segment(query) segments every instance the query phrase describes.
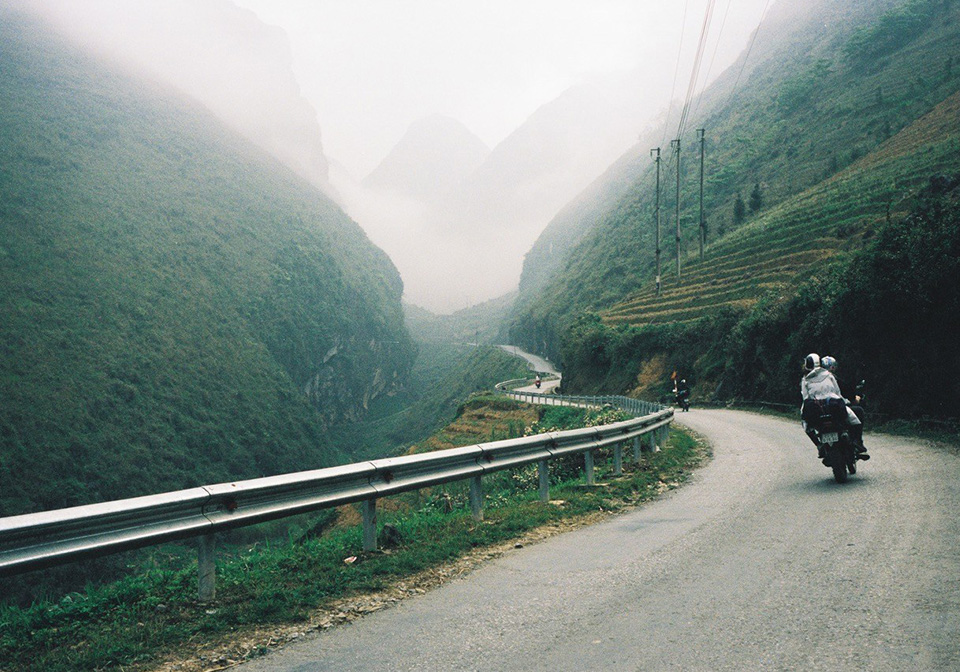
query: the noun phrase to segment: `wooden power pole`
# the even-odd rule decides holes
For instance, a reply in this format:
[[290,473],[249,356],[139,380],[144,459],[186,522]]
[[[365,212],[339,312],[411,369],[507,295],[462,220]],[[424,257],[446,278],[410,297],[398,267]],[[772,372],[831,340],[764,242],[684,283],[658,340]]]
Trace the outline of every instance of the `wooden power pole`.
[[675,140],[671,140],[671,146],[674,147],[676,154],[676,211],[675,215],[676,221],[676,261],[677,281],[679,286],[681,279],[681,237],[680,214],[680,170],[681,166],[680,143],[680,139],[678,136]]
[[660,297],[661,291],[661,245],[660,238],[661,230],[660,207],[660,171],[661,151],[659,147],[649,150],[654,159],[656,167],[655,219],[655,247],[656,269],[656,296]]
[[704,168],[705,146],[705,129],[697,129],[698,138],[700,146],[700,163],[699,186],[699,253],[700,261],[703,261],[704,254],[705,234],[704,211],[703,197],[704,193]]

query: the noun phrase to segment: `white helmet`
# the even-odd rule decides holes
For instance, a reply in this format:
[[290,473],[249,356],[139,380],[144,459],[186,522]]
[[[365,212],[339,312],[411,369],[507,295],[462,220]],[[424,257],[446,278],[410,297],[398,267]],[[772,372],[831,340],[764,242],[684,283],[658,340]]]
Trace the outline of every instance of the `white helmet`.
[[804,370],[811,371],[819,367],[821,363],[819,355],[815,353],[811,353],[806,356],[804,363]]

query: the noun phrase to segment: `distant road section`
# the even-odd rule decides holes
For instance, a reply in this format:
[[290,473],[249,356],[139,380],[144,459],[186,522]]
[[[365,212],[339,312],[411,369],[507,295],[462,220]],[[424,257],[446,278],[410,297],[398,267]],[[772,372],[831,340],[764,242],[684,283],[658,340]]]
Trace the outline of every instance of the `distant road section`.
[[550,380],[544,380],[539,389],[534,385],[518,388],[518,391],[530,391],[546,393],[551,391],[560,385],[562,375],[549,360],[540,357],[531,353],[526,352],[515,346],[509,345],[499,345],[498,347],[511,354],[526,360],[533,371],[543,374],[557,376],[557,378]]
[[460,579],[345,626],[312,635],[242,667],[246,671],[405,671],[776,670],[960,671],[960,454],[900,437],[866,435],[872,458],[843,486],[821,465],[797,422],[745,412],[693,408],[676,419],[710,440],[715,457],[683,486],[634,511],[509,553]]

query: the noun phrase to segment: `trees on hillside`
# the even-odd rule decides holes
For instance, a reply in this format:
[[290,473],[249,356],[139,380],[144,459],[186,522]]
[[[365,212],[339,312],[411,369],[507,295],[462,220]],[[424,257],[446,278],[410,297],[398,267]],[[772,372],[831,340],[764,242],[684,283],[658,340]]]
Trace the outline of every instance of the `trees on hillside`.
[[738,191],[735,198],[733,215],[734,223],[738,225],[744,221],[746,213],[746,207],[740,192]]
[[[866,247],[846,262],[819,271],[799,288],[790,301],[764,301],[734,329],[730,337],[725,385],[729,395],[790,401],[797,394],[797,356],[809,351],[827,352],[840,360],[849,378],[868,379],[873,409],[901,417],[934,416],[956,416],[960,403],[960,358],[956,345],[960,338],[960,243],[960,175],[949,177],[936,176],[919,196],[917,207],[907,218],[884,225]],[[740,371],[754,371],[764,367],[771,368],[764,380],[739,375]]]
[[761,210],[764,202],[761,188],[759,182],[756,182],[749,198],[749,206],[751,214],[755,214]]

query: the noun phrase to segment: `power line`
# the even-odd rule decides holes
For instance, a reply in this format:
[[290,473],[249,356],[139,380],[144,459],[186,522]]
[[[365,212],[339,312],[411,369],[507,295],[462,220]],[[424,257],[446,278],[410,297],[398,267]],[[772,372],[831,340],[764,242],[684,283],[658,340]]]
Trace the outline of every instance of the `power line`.
[[705,50],[706,40],[708,34],[714,8],[715,4],[715,0],[709,0],[706,8],[699,41],[683,108],[677,134],[678,139],[681,137],[687,121],[690,106],[699,76],[699,72]]
[[658,147],[650,150],[651,156],[653,156],[656,164],[656,182],[655,211],[654,215],[655,225],[655,240],[656,276],[655,280],[656,284],[656,296],[659,297],[661,293],[661,252],[660,235],[661,231],[660,208],[660,189],[661,149]]
[[710,78],[722,38],[727,20],[732,0],[728,0],[721,23],[708,69],[703,81],[703,86],[700,91],[697,101],[694,107],[693,113],[694,117],[699,109],[706,88]]
[[737,90],[738,86],[740,80],[760,29],[767,12],[771,0],[767,0],[764,6],[759,23],[752,36],[740,70],[736,79],[727,103],[728,106],[732,102]]
[[671,90],[665,122],[663,136],[661,142],[661,146],[665,143],[667,135],[667,131],[673,107],[673,103],[676,87],[682,54],[684,35],[686,28],[686,22],[689,0],[685,0],[684,11],[682,20],[680,38],[673,82]]

